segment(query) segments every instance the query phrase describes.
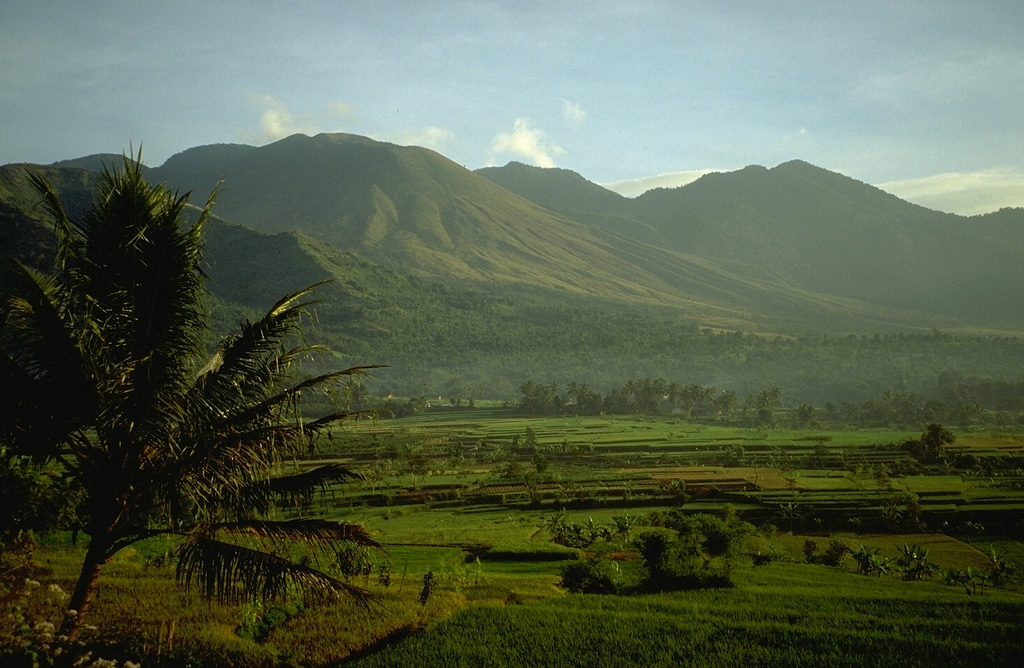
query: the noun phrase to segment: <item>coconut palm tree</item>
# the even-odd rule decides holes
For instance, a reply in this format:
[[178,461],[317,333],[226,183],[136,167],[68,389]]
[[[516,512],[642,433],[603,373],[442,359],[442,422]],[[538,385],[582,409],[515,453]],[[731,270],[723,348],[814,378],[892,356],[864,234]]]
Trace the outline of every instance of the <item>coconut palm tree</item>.
[[[73,639],[89,606],[101,566],[124,547],[159,534],[179,535],[178,580],[224,600],[252,594],[271,598],[291,584],[326,596],[346,592],[362,597],[364,592],[321,571],[343,545],[376,545],[362,527],[279,513],[274,502],[284,499],[300,511],[315,491],[354,474],[334,466],[283,476],[283,462],[313,446],[316,435],[347,415],[343,411],[305,422],[297,404],[302,393],[331,387],[372,367],[356,367],[296,380],[295,364],[319,352],[316,346],[287,347],[311,303],[311,287],[286,296],[257,321],[242,324],[240,333],[222,340],[211,356],[205,346],[203,234],[214,196],[188,225],[187,197],[145,182],[140,154],[125,157],[123,168],[104,170],[91,210],[71,221],[52,187],[41,177],[29,176],[56,224],[56,266],[52,275],[40,275],[12,261],[0,315],[0,378],[16,395],[0,407],[0,444],[40,462],[58,460],[85,497],[80,509],[90,541],[62,630]],[[286,548],[296,542],[306,549],[304,558]]]

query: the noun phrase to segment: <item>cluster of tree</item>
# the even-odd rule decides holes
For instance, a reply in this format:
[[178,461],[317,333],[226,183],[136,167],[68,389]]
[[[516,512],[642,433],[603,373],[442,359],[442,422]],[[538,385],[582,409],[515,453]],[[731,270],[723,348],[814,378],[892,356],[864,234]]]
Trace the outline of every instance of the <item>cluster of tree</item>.
[[739,401],[736,392],[693,383],[685,385],[660,378],[635,378],[603,395],[586,383],[573,382],[563,389],[555,382],[545,385],[529,380],[521,385],[519,409],[529,415],[672,414],[694,421],[716,420],[756,426],[776,426],[781,424],[798,428],[812,428],[826,424],[870,426],[906,426],[933,423],[951,423],[965,426],[981,421],[1005,422],[1013,417],[1004,412],[990,413],[980,403],[969,403],[971,396],[968,387],[983,388],[988,391],[995,387],[1002,388],[1005,401],[998,404],[1000,412],[1014,405],[1008,398],[1016,384],[1005,381],[999,383],[981,382],[975,385],[958,385],[947,400],[935,398],[927,399],[917,394],[887,389],[880,396],[867,398],[858,403],[827,403],[821,408],[802,402],[784,409],[782,389],[775,385],[764,386]]
[[919,462],[923,464],[933,464],[941,462],[946,454],[946,446],[955,442],[956,438],[952,432],[939,423],[929,423],[925,428],[921,436],[917,439],[911,439],[904,442],[901,447],[908,452]]
[[643,529],[629,543],[637,552],[642,568],[638,582],[627,583],[623,581],[614,565],[605,559],[595,558],[568,563],[562,572],[561,586],[571,592],[594,593],[630,593],[732,586],[731,567],[732,559],[740,554],[746,538],[755,528],[729,511],[722,516],[706,514],[687,515],[677,510],[667,514],[660,526]]
[[[693,384],[683,385],[660,378],[639,378],[633,379],[603,395],[593,389],[586,383],[571,382],[561,393],[557,381],[547,385],[528,380],[519,387],[522,397],[519,406],[522,412],[533,415],[547,415],[567,413],[582,415],[613,414],[665,414],[674,413],[692,419],[730,415],[738,405],[736,393],[731,390],[716,391],[714,387]],[[760,391],[748,399],[748,403],[770,413],[776,408],[782,393],[775,387]]]
[[[443,302],[450,296],[454,300],[461,288],[455,287],[437,292],[438,303],[414,301],[391,290],[357,292],[381,303],[380,308],[343,320],[360,331],[346,331],[327,324],[321,332],[327,342],[354,355],[374,354],[391,366],[373,381],[377,394],[449,396],[448,385],[455,378],[477,399],[515,399],[525,378],[557,379],[563,387],[571,381],[585,383],[603,395],[629,377],[688,378],[701,385],[732,389],[741,397],[757,393],[766,381],[778,386],[791,400],[823,407],[826,403],[859,402],[893,388],[948,402],[936,378],[940,372],[954,379],[968,372],[982,379],[1024,379],[1024,340],[1002,337],[962,337],[937,333],[882,336],[806,337],[797,338],[756,335],[751,333],[704,331],[663,314],[612,307],[583,311],[545,295],[513,295],[456,301],[481,305],[475,312]],[[1008,407],[1014,381],[993,380],[991,389],[977,387],[979,396],[966,402],[990,407],[984,394],[993,395],[992,410],[999,402]],[[433,314],[413,317],[419,310]]]
[[979,404],[965,403],[955,398],[950,401],[945,401],[935,398],[928,399],[918,394],[887,389],[881,396],[868,398],[857,404],[845,402],[840,404],[829,403],[824,406],[823,418],[830,422],[868,426],[913,425],[931,422],[948,422],[966,426],[982,417],[983,409]]
[[981,378],[976,376],[964,377],[961,373],[944,372],[939,374],[937,381],[938,398],[945,404],[951,406],[979,407],[986,410],[996,411],[1024,412],[1024,380],[1016,380]]

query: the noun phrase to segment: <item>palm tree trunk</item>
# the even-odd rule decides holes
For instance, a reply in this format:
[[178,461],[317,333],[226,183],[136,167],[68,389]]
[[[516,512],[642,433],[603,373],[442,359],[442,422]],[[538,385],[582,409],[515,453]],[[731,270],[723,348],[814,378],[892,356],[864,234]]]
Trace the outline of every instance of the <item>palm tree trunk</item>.
[[112,537],[104,531],[92,536],[87,551],[78,580],[70,598],[66,614],[61,626],[60,633],[67,637],[69,641],[73,641],[76,637],[85,615],[91,605],[92,597],[101,567],[109,557],[108,552],[112,542]]

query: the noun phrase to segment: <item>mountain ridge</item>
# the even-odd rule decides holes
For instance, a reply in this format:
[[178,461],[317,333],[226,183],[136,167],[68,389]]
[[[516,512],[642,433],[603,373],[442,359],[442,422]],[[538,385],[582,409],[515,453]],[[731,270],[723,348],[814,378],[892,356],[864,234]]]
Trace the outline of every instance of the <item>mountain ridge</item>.
[[[1024,300],[999,296],[1002,285],[1024,285],[1024,273],[1017,269],[1024,246],[1024,209],[971,218],[933,211],[905,201],[875,187],[796,159],[771,168],[754,165],[732,172],[708,174],[685,186],[652,189],[632,200],[624,213],[654,231],[655,243],[666,248],[703,257],[744,276],[896,308],[929,311],[967,320],[1020,324]],[[531,167],[534,181],[544,179],[544,168]],[[531,196],[531,189],[523,188],[522,195]],[[591,210],[600,208],[600,202],[592,202]]]
[[[430,149],[402,146],[341,133],[312,136],[294,135],[262,147],[218,143],[184,150],[148,172],[150,178],[199,196],[221,185],[215,210],[220,217],[265,233],[296,232],[418,278],[466,281],[479,286],[512,284],[559,291],[585,298],[608,298],[672,307],[709,326],[786,333],[805,331],[862,331],[869,326],[888,330],[904,328],[1015,329],[1022,326],[1023,289],[1002,300],[992,298],[994,285],[1024,286],[1024,271],[1014,269],[1024,234],[1000,245],[996,237],[1017,229],[1015,212],[1003,213],[997,225],[984,217],[968,230],[962,217],[930,211],[848,177],[794,159],[771,168],[752,166],[734,172],[709,174],[683,187],[652,190],[630,200],[567,170],[535,168],[518,163],[471,172]],[[956,257],[969,257],[974,263],[970,272],[957,269]],[[936,229],[955,241],[937,240]]]

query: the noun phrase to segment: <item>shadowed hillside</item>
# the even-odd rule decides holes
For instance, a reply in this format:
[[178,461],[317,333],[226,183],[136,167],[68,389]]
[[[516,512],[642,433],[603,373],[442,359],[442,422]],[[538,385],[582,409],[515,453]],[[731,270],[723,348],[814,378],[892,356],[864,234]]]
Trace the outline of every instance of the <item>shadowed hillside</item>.
[[[618,203],[616,215],[636,221],[637,238],[656,239],[660,246],[704,258],[734,274],[870,303],[967,319],[977,324],[1018,327],[1024,322],[1024,226],[1024,210],[1011,210],[969,218],[933,211],[904,201],[874,187],[798,160],[769,169],[755,165],[735,172],[710,174],[680,188],[652,190],[633,200]],[[592,212],[608,211],[608,197],[593,183],[588,188],[576,187],[574,196],[559,201],[542,183],[559,184],[566,179],[560,171],[512,164],[481,172],[525,196],[552,206]]]
[[[606,299],[620,299],[685,309],[687,316],[715,327],[773,329],[822,320],[826,328],[849,329],[864,319],[874,326],[892,327],[927,321],[927,326],[952,323],[822,295],[801,286],[783,286],[727,270],[706,259],[644,244],[620,224],[611,232],[532,203],[430,150],[384,143],[350,135],[294,136],[257,149],[218,146],[189,149],[153,171],[154,176],[186,191],[205,192],[224,181],[217,205],[217,215],[264,232],[296,231],[413,276],[471,281],[479,285],[514,284]],[[559,177],[586,188],[583,178],[559,171]],[[593,186],[591,194],[608,191]]]

